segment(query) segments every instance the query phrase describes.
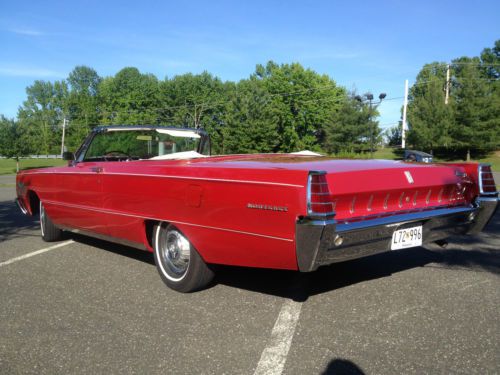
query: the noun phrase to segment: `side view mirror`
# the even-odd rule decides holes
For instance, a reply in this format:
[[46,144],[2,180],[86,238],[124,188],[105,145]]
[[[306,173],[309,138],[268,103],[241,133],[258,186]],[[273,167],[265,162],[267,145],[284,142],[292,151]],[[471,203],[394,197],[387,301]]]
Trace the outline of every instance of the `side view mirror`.
[[74,154],[72,152],[68,152],[67,151],[63,152],[62,156],[63,160],[67,160],[71,161],[74,160]]

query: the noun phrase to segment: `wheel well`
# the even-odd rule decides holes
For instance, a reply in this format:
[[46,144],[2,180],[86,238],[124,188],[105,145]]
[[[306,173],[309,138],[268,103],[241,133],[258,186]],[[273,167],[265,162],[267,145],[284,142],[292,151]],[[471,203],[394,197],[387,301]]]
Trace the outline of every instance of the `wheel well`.
[[30,190],[28,194],[29,203],[30,209],[32,215],[37,215],[39,212],[39,206],[40,200],[38,196],[35,192]]
[[145,233],[147,242],[151,249],[153,249],[153,240],[154,230],[154,226],[160,222],[153,220],[146,220],[145,223]]

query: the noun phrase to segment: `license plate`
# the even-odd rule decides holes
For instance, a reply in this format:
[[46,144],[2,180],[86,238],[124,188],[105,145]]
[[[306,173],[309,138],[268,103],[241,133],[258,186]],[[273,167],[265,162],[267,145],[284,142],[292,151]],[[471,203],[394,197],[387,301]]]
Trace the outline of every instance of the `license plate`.
[[392,239],[391,246],[391,250],[395,250],[408,248],[422,245],[423,234],[422,233],[422,225],[408,228],[396,230],[393,234]]

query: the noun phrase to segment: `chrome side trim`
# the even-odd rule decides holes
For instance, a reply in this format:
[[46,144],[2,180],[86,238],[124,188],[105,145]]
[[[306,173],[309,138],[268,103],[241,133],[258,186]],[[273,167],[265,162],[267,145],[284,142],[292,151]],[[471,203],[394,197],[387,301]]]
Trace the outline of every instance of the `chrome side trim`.
[[213,178],[184,176],[164,175],[139,174],[117,173],[104,173],[107,175],[124,175],[128,176],[149,177],[165,178],[178,179],[199,180],[206,181],[223,182],[242,183],[255,184],[277,186],[294,187],[298,188],[302,188],[305,186],[294,184],[280,183],[265,181],[240,180],[238,180]]
[[236,230],[227,228],[216,227],[192,223],[184,222],[176,220],[172,220],[168,218],[160,218],[140,215],[134,214],[113,210],[107,209],[103,209],[92,207],[72,204],[66,203],[62,203],[54,201],[44,201],[44,204],[50,204],[65,207],[85,210],[103,213],[104,214],[108,214],[121,216],[137,218],[146,220],[161,221],[166,221],[171,223],[192,226],[206,229],[210,229],[228,232],[253,236],[289,242],[293,242],[294,239],[285,238],[262,234],[250,232]]
[[64,226],[60,226],[60,228],[66,231],[91,237],[106,241],[112,242],[118,244],[127,246],[142,250],[148,251],[148,249],[143,243],[139,243],[114,237],[107,235],[93,232],[85,230],[77,229],[70,227]]
[[[265,181],[238,180],[213,178],[197,177],[186,176],[164,175],[142,174],[126,173],[122,173],[104,172],[100,174],[103,175],[131,176],[142,177],[152,177],[156,178],[179,179],[191,180],[210,181],[219,182],[242,183],[262,185],[279,186],[299,188],[303,188],[303,185],[294,184],[280,183]],[[45,172],[23,173],[23,175],[51,174],[58,174],[95,175],[95,172],[78,172],[74,171],[66,172],[56,171],[54,172]]]
[[27,210],[25,206],[24,208],[24,206],[19,199],[20,198],[16,198],[15,201],[15,202],[21,211],[24,215],[28,215],[28,211]]

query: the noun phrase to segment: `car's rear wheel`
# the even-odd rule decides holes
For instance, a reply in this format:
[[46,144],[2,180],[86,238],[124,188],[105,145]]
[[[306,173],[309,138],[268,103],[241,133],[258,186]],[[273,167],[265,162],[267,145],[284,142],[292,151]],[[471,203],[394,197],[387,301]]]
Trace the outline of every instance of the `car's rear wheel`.
[[154,258],[159,273],[162,279],[168,287],[177,291],[186,293],[195,291],[204,288],[212,281],[214,274],[184,234],[177,229],[174,225],[166,223],[160,223],[155,226],[153,243],[154,251]]
[[57,241],[62,239],[62,230],[55,226],[50,218],[47,214],[44,207],[44,206],[41,200],[39,205],[40,223],[40,227],[41,231],[42,239],[47,242],[52,242]]

